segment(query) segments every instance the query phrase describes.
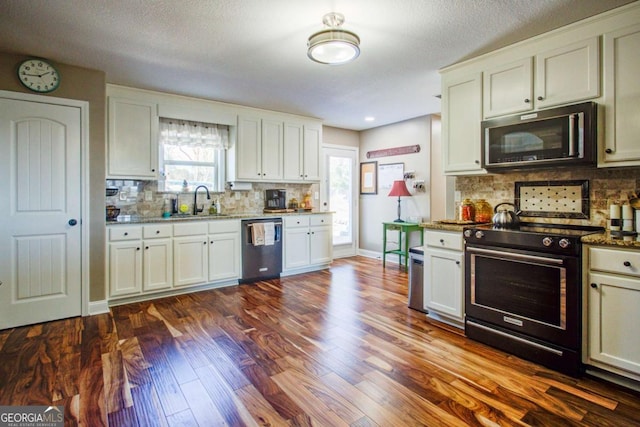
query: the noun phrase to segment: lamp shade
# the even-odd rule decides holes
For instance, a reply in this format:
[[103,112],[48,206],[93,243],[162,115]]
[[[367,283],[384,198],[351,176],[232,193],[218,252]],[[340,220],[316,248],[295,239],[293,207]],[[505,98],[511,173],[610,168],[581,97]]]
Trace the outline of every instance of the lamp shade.
[[400,197],[403,196],[411,196],[411,194],[408,190],[407,188],[404,180],[395,180],[389,193],[388,196]]

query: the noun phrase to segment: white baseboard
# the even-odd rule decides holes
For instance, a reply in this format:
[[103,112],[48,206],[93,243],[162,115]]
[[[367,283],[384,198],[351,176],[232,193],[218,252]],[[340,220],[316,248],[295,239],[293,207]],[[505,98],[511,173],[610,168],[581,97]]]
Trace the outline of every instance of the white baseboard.
[[108,301],[106,300],[102,300],[98,301],[90,301],[88,307],[88,315],[94,315],[107,313],[109,312],[109,308]]
[[[382,253],[380,252],[363,249],[358,249],[358,255],[366,257],[371,258],[382,260]],[[386,258],[386,263],[399,264],[399,256],[395,254],[388,254]]]

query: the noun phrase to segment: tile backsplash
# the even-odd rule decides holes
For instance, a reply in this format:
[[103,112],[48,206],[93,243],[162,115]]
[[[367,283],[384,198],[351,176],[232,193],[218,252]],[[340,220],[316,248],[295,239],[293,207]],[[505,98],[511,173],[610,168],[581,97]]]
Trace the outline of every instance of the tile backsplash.
[[[179,197],[179,204],[188,204],[190,213],[193,206],[193,192],[181,193],[169,192],[171,193],[157,192],[157,181],[106,180],[107,188],[118,188],[118,194],[111,196],[105,196],[105,205],[114,205],[121,210],[119,215],[128,215],[144,217],[157,217],[161,216],[165,200],[172,198]],[[211,193],[211,200],[207,200],[204,190],[198,193],[198,206],[207,210],[213,201],[219,200],[222,214],[244,214],[263,213],[265,189],[285,189],[287,193],[287,203],[294,197],[301,202],[305,194],[310,191],[313,196],[320,189],[318,184],[253,183],[251,191],[232,191],[227,189],[224,193]],[[313,200],[314,208],[319,208],[319,200]]]
[[[515,202],[515,182],[529,182],[583,180],[589,180],[589,219],[543,218],[539,217],[531,218],[523,217],[528,221],[584,225],[605,226],[608,218],[608,207],[611,202],[626,203],[630,193],[640,188],[640,168],[610,168],[608,169],[594,169],[548,170],[533,172],[494,174],[478,176],[460,176],[456,178],[456,189],[461,195],[461,200],[468,198],[473,200],[484,199],[493,206],[503,202]],[[521,198],[521,204],[529,204],[527,200]]]

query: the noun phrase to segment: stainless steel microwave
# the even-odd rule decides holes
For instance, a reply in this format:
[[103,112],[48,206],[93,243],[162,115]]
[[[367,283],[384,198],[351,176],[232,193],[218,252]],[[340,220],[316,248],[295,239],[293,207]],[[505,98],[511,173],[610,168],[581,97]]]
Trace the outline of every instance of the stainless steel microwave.
[[490,171],[499,172],[503,171],[545,167],[580,166],[595,166],[597,162],[597,130],[597,105],[593,101],[580,104],[482,121],[482,167]]

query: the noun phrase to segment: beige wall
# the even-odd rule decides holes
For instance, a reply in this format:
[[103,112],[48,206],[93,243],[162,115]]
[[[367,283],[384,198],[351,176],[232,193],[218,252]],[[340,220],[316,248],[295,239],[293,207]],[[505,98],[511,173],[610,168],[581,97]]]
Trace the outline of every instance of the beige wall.
[[360,141],[360,132],[356,131],[338,128],[327,126],[323,126],[323,144],[339,145],[346,146],[355,147],[359,147]]
[[[53,62],[61,75],[61,82],[59,88],[48,96],[78,100],[88,101],[90,106],[89,117],[89,151],[90,196],[89,200],[90,220],[89,228],[90,250],[90,301],[96,301],[105,299],[105,221],[104,198],[105,176],[105,110],[106,84],[105,73],[101,71],[91,70]],[[17,66],[28,56],[9,54],[0,52],[0,89],[17,92],[32,93],[21,85],[17,77]]]
[[[404,163],[404,171],[414,171],[416,175],[415,179],[425,181],[426,191],[418,192],[409,187],[414,196],[401,199],[402,219],[412,216],[420,216],[427,220],[430,216],[430,188],[431,138],[432,116],[423,116],[417,118],[360,132],[360,162],[376,160],[379,164]],[[378,195],[360,195],[360,224],[359,233],[360,237],[359,248],[367,251],[382,252],[382,222],[393,221],[397,216],[397,198],[388,196],[388,189],[384,190],[378,189]],[[420,145],[421,151],[417,153],[368,159],[366,155],[368,151],[398,147],[411,145]]]

